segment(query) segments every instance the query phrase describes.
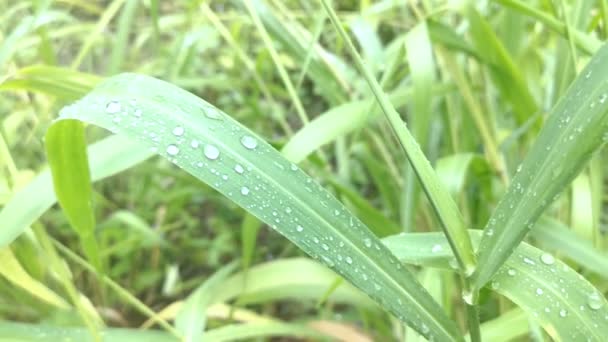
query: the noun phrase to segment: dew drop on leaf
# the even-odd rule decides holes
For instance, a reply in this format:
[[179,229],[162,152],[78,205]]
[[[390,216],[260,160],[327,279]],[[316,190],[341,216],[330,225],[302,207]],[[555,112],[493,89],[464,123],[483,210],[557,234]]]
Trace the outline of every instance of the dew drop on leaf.
[[247,195],[248,195],[250,191],[248,187],[244,186],[242,186],[240,191],[242,195],[246,196]]
[[200,144],[198,140],[192,140],[190,145],[193,149],[197,149],[200,145]]
[[172,144],[168,146],[167,147],[166,151],[169,155],[173,156],[177,155],[179,153],[179,149],[176,145]]
[[220,153],[219,149],[213,145],[207,144],[209,145],[205,145],[204,150],[204,154],[208,159],[213,160],[217,159],[219,157]]
[[554,264],[555,260],[555,259],[552,255],[547,253],[543,253],[542,255],[541,253],[540,259],[543,263],[547,265],[551,265]]
[[246,148],[251,150],[256,148],[258,143],[256,139],[248,135],[244,135],[240,140],[241,144]]
[[239,174],[242,174],[244,172],[244,168],[239,164],[236,164],[234,168],[235,172]]
[[296,231],[301,232],[305,229],[300,225],[297,225],[296,230]]
[[177,126],[173,129],[172,133],[176,136],[182,136],[184,134],[185,130],[182,126]]
[[348,264],[352,264],[353,262],[352,258],[350,257],[346,257],[345,260]]
[[587,299],[587,304],[591,310],[598,310],[600,309],[602,305],[602,301],[600,296],[598,293],[594,292],[589,295]]

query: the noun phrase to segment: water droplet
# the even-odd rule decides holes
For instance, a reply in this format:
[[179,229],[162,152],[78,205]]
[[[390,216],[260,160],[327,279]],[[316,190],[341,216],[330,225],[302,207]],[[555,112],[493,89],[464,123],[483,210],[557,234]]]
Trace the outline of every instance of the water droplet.
[[109,114],[115,114],[121,111],[122,107],[119,101],[111,101],[107,103],[106,108],[106,112]]
[[236,164],[234,168],[235,172],[239,174],[242,174],[244,172],[244,168],[239,164]]
[[213,160],[217,159],[219,157],[220,153],[219,149],[213,145],[207,144],[204,148],[204,154],[208,159]]
[[604,94],[601,95],[599,101],[599,102],[603,104],[606,100],[608,97],[608,95],[604,93]]
[[562,317],[566,317],[567,315],[567,310],[563,309],[562,308],[559,312],[559,316]]
[[166,151],[168,155],[174,156],[178,154],[179,153],[179,149],[176,145],[170,144],[172,145],[167,146]]
[[326,244],[322,244],[321,247],[326,251],[330,250],[329,249],[329,246]]
[[296,229],[298,232],[302,232],[304,229],[301,225],[297,225]]
[[365,238],[364,241],[364,245],[369,248],[373,245],[372,244],[371,239],[367,238]]
[[222,114],[214,107],[208,106],[209,107],[205,107],[204,112],[206,117],[211,118],[209,119],[219,120],[222,118]]
[[523,258],[524,263],[531,265],[535,265],[535,262],[530,259],[526,257]]
[[353,262],[352,258],[347,256],[345,259],[345,260],[348,264],[352,264]]
[[513,276],[515,276],[517,272],[513,269],[510,269],[507,271],[508,275]]
[[248,135],[244,135],[240,140],[241,144],[246,148],[251,150],[256,148],[258,143],[256,139]]
[[433,246],[431,251],[433,252],[431,253],[437,253],[441,251],[442,250],[442,246],[438,244],[437,244]]
[[195,140],[192,140],[190,145],[193,149],[197,149],[200,145],[199,141]]
[[290,165],[290,169],[293,171],[297,171],[298,169],[298,167],[294,164],[293,163]]
[[602,306],[602,299],[598,293],[597,292],[593,292],[588,296],[587,303],[590,309],[595,310],[599,310]]
[[590,71],[589,71],[585,74],[585,78],[589,78],[590,77],[592,72]]
[[554,264],[555,260],[555,259],[552,255],[547,253],[543,253],[542,255],[541,253],[540,259],[543,263],[547,265],[551,265]]
[[184,134],[185,130],[182,126],[177,126],[173,129],[172,133],[176,136],[182,136]]
[[247,195],[248,195],[250,191],[248,187],[244,186],[242,186],[240,191],[242,195],[246,196]]
[[537,288],[536,290],[536,294],[538,295],[542,295],[544,292],[541,288]]

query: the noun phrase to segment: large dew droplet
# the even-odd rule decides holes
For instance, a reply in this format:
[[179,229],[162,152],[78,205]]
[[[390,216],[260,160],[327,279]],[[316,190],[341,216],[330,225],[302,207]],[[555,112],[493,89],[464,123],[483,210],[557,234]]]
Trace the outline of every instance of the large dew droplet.
[[602,299],[598,293],[594,292],[588,296],[587,303],[590,309],[595,310],[599,310],[602,306]]
[[170,144],[172,145],[167,146],[166,151],[168,155],[174,156],[178,154],[179,153],[179,149],[176,145]]
[[246,148],[251,150],[256,148],[258,144],[256,139],[248,135],[244,135],[240,140],[241,144]]
[[204,148],[204,152],[203,150],[205,157],[206,157],[211,160],[215,160],[219,157],[220,153],[219,149],[213,145],[207,144]]
[[222,114],[214,107],[208,106],[210,107],[205,107],[204,112],[206,117],[216,120],[221,120],[222,118]]
[[115,114],[121,111],[122,107],[119,101],[111,101],[107,103],[106,108],[106,112],[109,114]]
[[542,255],[541,253],[540,259],[543,263],[547,265],[551,265],[555,263],[555,259],[552,255],[547,253],[543,253]]

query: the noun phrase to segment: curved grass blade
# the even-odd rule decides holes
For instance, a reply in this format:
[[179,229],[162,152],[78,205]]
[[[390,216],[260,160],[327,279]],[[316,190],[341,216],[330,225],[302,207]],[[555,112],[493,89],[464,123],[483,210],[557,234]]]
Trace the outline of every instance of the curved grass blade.
[[202,339],[206,321],[206,312],[207,308],[212,301],[212,297],[219,291],[221,282],[235,269],[237,263],[233,262],[215,273],[195,290],[185,301],[182,306],[175,319],[175,325],[178,331],[182,334],[184,341],[189,342],[197,341]]
[[210,185],[281,233],[310,255],[321,260],[373,298],[385,308],[426,337],[441,340],[461,340],[455,325],[410,273],[401,268],[392,254],[382,246],[371,232],[338,201],[297,167],[290,163],[268,144],[225,114],[192,94],[157,79],[133,74],[123,74],[108,79],[80,101],[61,110],[60,118],[82,120],[141,141],[183,169]]
[[540,215],[585,166],[595,151],[608,140],[608,59],[608,46],[604,45],[596,54],[570,87],[565,95],[553,109],[538,137],[515,176],[507,192],[498,205],[485,228],[485,234],[480,244],[477,270],[472,277],[476,287],[482,287],[523,239]]
[[[569,341],[588,340],[601,341],[608,333],[608,304],[602,294],[589,282],[565,264],[553,256],[523,242],[498,270],[491,280],[490,288],[508,298],[519,306],[542,325],[546,332],[556,341]],[[444,236],[439,233],[413,233],[393,236],[383,239],[384,244],[402,261],[411,264],[452,269],[456,266],[454,257]],[[470,231],[473,243],[478,245],[481,235],[481,231]]]
[[49,128],[45,137],[46,150],[53,180],[54,190],[61,207],[73,229],[78,233],[84,251],[88,258],[98,271],[101,271],[101,261],[97,242],[94,233],[96,223],[93,211],[92,198],[92,192],[85,138],[85,129],[83,123],[76,121],[70,120],[56,123]]

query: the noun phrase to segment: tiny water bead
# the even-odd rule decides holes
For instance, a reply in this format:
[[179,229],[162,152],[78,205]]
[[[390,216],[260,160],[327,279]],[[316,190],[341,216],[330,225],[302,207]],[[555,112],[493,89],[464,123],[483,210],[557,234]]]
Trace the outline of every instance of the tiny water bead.
[[199,148],[200,144],[198,140],[192,140],[190,146],[194,149],[195,149]]
[[297,225],[296,230],[297,232],[301,232],[305,229],[300,225]]
[[248,195],[250,191],[248,187],[244,186],[242,186],[240,191],[242,195],[246,196],[247,195]]
[[174,156],[178,154],[179,153],[179,149],[176,145],[172,144],[166,147],[166,153],[172,156]]
[[246,148],[252,150],[256,148],[258,144],[257,140],[254,138],[248,135],[244,135],[240,140],[241,144]]
[[182,136],[184,134],[185,130],[182,126],[177,126],[173,129],[172,133],[176,136]]
[[536,290],[536,294],[539,295],[539,296],[543,294],[544,292],[541,288],[537,288]]
[[106,108],[106,112],[109,114],[115,114],[121,111],[122,107],[119,101],[111,101],[107,103]]
[[244,168],[239,164],[236,164],[234,168],[235,172],[239,174],[242,174],[244,172]]
[[441,245],[437,244],[433,246],[431,250],[433,254],[434,253],[437,253],[441,251],[443,249]]
[[219,149],[213,145],[207,144],[204,148],[204,152],[203,150],[205,157],[206,157],[211,160],[215,160],[219,157],[220,153]]
[[567,310],[563,309],[562,308],[559,312],[559,316],[563,318],[564,317],[566,317],[568,313]]
[[352,258],[350,257],[346,257],[345,260],[348,264],[352,264],[353,262]]

